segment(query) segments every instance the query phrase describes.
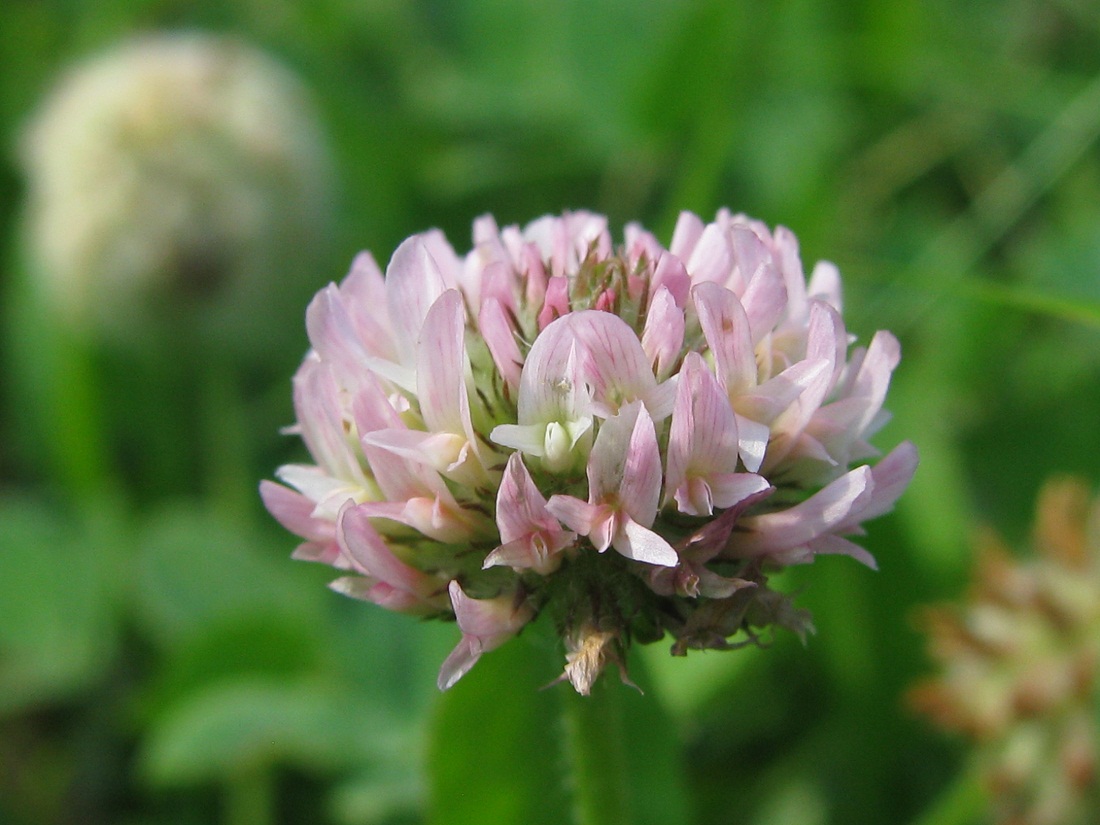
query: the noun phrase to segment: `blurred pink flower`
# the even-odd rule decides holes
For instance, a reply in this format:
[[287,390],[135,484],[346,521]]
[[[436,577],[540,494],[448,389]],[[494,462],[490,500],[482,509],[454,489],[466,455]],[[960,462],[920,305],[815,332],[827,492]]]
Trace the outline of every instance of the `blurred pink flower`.
[[306,539],[295,554],[348,572],[333,587],[398,611],[456,616],[463,639],[445,665],[439,684],[448,688],[479,658],[543,611],[555,622],[570,661],[565,675],[584,693],[607,661],[623,665],[626,645],[672,634],[676,653],[690,647],[732,647],[731,638],[768,624],[805,632],[809,619],[766,585],[768,570],[840,552],[873,566],[871,555],[845,537],[862,535],[862,523],[889,510],[916,470],[916,451],[906,442],[873,467],[863,463],[877,454],[866,441],[888,418],[881,408],[900,349],[891,334],[879,331],[866,349],[854,348],[841,319],[840,278],[832,264],[818,264],[807,283],[793,234],[722,210],[710,224],[683,212],[668,250],[637,224],[626,227],[624,246],[614,247],[604,217],[582,211],[500,229],[490,216],[474,222],[474,250],[460,257],[437,230],[414,236],[400,245],[383,274],[368,253],[360,254],[343,283],[322,289],[306,312],[311,348],[294,381],[297,427],[316,464],[285,466],[260,492],[279,523]]

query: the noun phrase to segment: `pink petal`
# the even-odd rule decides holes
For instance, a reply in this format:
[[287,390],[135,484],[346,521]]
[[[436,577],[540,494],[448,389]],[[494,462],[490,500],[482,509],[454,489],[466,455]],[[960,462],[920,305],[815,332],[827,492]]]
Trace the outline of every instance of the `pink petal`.
[[454,473],[467,461],[470,451],[470,444],[464,437],[448,432],[429,432],[404,428],[392,428],[373,431],[363,435],[362,444],[383,449],[406,460],[421,463],[441,473]]
[[873,556],[865,549],[845,538],[832,534],[826,534],[810,541],[809,545],[814,554],[831,555],[848,555],[873,570],[878,570],[877,563]]
[[782,279],[775,267],[769,261],[760,264],[753,274],[741,299],[748,320],[753,346],[757,344],[776,326],[787,306],[787,291]]
[[656,261],[650,285],[650,293],[654,294],[662,288],[667,289],[674,300],[677,307],[681,309],[686,305],[691,285],[691,280],[681,260],[673,254],[662,252]]
[[342,391],[331,368],[324,362],[307,358],[296,373],[293,383],[294,404],[302,438],[318,465],[332,476],[365,486],[366,482],[359,460],[345,434],[346,414],[340,399]]
[[679,557],[673,547],[655,532],[628,517],[623,520],[622,526],[613,539],[612,544],[617,551],[627,558],[649,564],[666,567],[673,567],[679,563]]
[[[547,509],[553,516],[572,530],[582,535],[589,536],[606,514],[600,507],[572,496],[559,494],[551,497],[547,502]],[[606,543],[602,549],[606,549]]]
[[544,303],[537,317],[537,323],[540,330],[544,330],[553,321],[568,314],[570,310],[568,279],[561,275],[551,277],[548,282],[545,295]]
[[811,274],[807,288],[807,292],[810,298],[824,301],[840,312],[843,306],[841,284],[839,271],[835,265],[826,261],[820,261],[815,265]]
[[476,637],[482,641],[484,650],[491,650],[516,634],[533,616],[533,610],[520,593],[509,593],[490,599],[475,599],[467,596],[457,581],[452,581],[448,589],[457,624],[463,635]]
[[348,274],[340,284],[339,289],[357,335],[368,353],[390,361],[397,361],[392,329],[387,312],[381,310],[385,305],[385,287],[383,275],[372,255],[365,251],[359,253],[354,259]]
[[721,509],[733,507],[771,489],[770,483],[762,476],[750,473],[730,473],[726,474],[714,474],[709,477],[709,483],[711,488],[714,506]]
[[338,287],[331,283],[316,294],[307,307],[306,316],[307,333],[312,347],[329,369],[335,369],[345,384],[352,384],[371,355],[363,345],[350,312]]
[[773,235],[773,254],[786,286],[788,307],[787,319],[799,324],[806,316],[806,285],[804,272],[799,252],[797,237],[787,227],[777,226]]
[[667,379],[674,368],[683,344],[685,322],[683,310],[678,307],[672,294],[666,287],[662,286],[657,289],[650,302],[641,341],[641,345],[656,375],[661,379]]
[[604,312],[586,310],[574,313],[560,320],[577,343],[581,359],[580,371],[584,381],[592,387],[594,409],[603,416],[612,415],[624,404],[640,399],[647,407],[654,420],[660,420],[670,414],[673,395],[668,390],[660,391],[648,359],[635,332],[620,317]]
[[462,544],[478,538],[483,538],[492,533],[491,524],[481,515],[464,509],[441,495],[435,497],[423,496],[411,497],[404,501],[366,502],[359,505],[365,515],[375,518],[383,518],[408,526],[430,538],[446,544]]
[[729,556],[742,558],[779,553],[804,547],[810,541],[835,530],[872,495],[874,484],[870,467],[861,467],[851,471],[800,503],[784,510],[743,519],[740,526],[747,530],[726,550]]
[[[794,364],[776,376],[749,391],[741,394],[734,399],[734,406],[737,412],[758,422],[771,425],[783,413],[805,394],[817,398],[826,389],[831,378],[832,364],[826,359],[807,360]],[[817,407],[812,405],[811,412]]]
[[817,299],[811,299],[810,305],[809,321],[807,331],[806,355],[809,360],[824,358],[833,363],[833,374],[828,386],[831,391],[844,365],[848,342],[848,335],[838,310],[826,303]]
[[435,439],[428,442],[439,450],[435,455],[429,454],[430,460],[447,463],[439,468],[454,480],[467,485],[476,485],[487,480],[477,439],[472,424],[466,380],[470,367],[465,348],[465,309],[461,294],[454,289],[445,291],[429,309],[418,344],[416,364],[418,395],[421,413],[427,429],[438,435],[450,435],[449,439]]
[[739,437],[739,454],[746,469],[753,473],[757,472],[761,466],[765,456],[770,437],[770,428],[765,424],[760,423],[738,414],[736,418]]
[[479,659],[483,650],[480,641],[475,638],[464,636],[444,661],[441,667],[437,682],[438,690],[445,691],[454,686],[465,674],[469,672]]
[[651,526],[656,516],[660,497],[662,477],[662,469],[655,427],[653,421],[644,407],[637,403],[635,417],[627,449],[619,494],[622,509],[640,524],[646,527]]
[[516,330],[503,305],[494,298],[488,298],[482,303],[477,324],[499,372],[513,393],[518,393],[523,360],[516,338]]
[[742,305],[732,292],[716,284],[704,283],[693,287],[692,296],[704,335],[715,359],[718,379],[729,395],[735,395],[757,385],[757,367],[748,318]]
[[414,363],[417,340],[429,309],[446,290],[458,286],[452,273],[444,273],[432,253],[434,247],[438,252],[439,244],[431,240],[432,232],[408,237],[395,251],[387,268],[385,281],[387,306],[397,343],[397,352],[406,364]]
[[502,543],[509,543],[538,531],[548,533],[561,532],[557,521],[546,508],[546,500],[531,478],[519,453],[513,453],[509,458],[497,495],[496,510],[497,523]]
[[704,230],[704,222],[693,213],[686,211],[681,211],[678,217],[669,247],[670,252],[681,260],[687,260],[697,244]]
[[442,606],[432,597],[438,589],[438,583],[434,578],[399,561],[375,530],[366,511],[361,507],[349,503],[342,509],[336,525],[337,540],[342,551],[360,572],[420,600],[426,608],[437,609]]
[[534,616],[534,610],[519,592],[505,595],[491,599],[473,599],[466,595],[456,580],[449,584],[449,592],[457,623],[462,633],[462,639],[445,661],[441,669],[438,684],[441,690],[448,689],[470,670],[483,653],[493,650],[517,634]]
[[465,309],[459,291],[453,289],[445,291],[432,305],[425,318],[416,353],[417,375],[417,393],[424,422],[428,429],[472,436],[465,378],[467,368],[465,346]]
[[686,511],[680,497],[686,496],[688,490],[680,490],[692,477],[707,476],[714,472],[728,473],[736,470],[738,455],[738,436],[736,419],[726,396],[698,353],[692,352],[686,357],[678,378],[677,395],[669,434],[665,501],[669,501],[676,494],[682,512],[708,516],[711,512],[694,512],[695,506]]
[[901,443],[875,465],[871,471],[874,485],[873,494],[858,513],[858,521],[851,519],[845,521],[837,528],[838,532],[845,532],[858,526],[858,522],[874,519],[890,511],[899,497],[911,481],[919,463],[919,457],[915,446],[907,441]]
[[[725,229],[733,252],[734,266],[730,275],[722,284],[741,298],[747,312],[750,306],[745,300],[750,283],[762,268],[770,264],[771,255],[768,247],[764,240],[751,225],[731,219]],[[721,225],[719,221],[715,223]]]
[[689,257],[677,255],[684,263],[693,283],[697,285],[706,282],[714,282],[718,284],[725,284],[733,267],[733,258],[729,240],[722,228],[713,223],[705,227]]
[[265,506],[274,518],[287,530],[303,538],[323,542],[335,539],[335,529],[332,522],[312,517],[316,504],[303,495],[280,484],[265,480],[260,483],[260,495]]

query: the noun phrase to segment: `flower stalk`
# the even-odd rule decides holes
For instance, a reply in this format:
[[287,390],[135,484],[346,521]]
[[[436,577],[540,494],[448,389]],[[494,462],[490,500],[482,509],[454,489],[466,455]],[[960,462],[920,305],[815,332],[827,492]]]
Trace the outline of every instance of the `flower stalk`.
[[628,792],[626,754],[624,744],[621,696],[626,687],[608,679],[593,685],[590,695],[584,696],[572,691],[563,691],[563,697],[567,748],[574,793],[574,825],[627,825],[631,822]]

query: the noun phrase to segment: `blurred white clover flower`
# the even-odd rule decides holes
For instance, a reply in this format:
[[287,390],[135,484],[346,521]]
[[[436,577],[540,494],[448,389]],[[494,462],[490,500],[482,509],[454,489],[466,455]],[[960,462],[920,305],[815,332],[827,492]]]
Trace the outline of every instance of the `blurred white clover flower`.
[[49,301],[74,328],[117,335],[145,322],[151,326],[194,305],[217,316],[210,325],[252,325],[279,298],[281,281],[303,267],[328,231],[332,207],[330,158],[307,93],[295,76],[276,61],[233,38],[190,33],[149,36],[127,42],[75,66],[58,83],[24,131],[21,149],[28,185],[26,229],[29,257]]
[[384,276],[368,252],[360,254],[343,283],[322,289],[306,312],[311,348],[294,380],[297,428],[317,464],[284,466],[260,491],[269,510],[284,526],[306,539],[295,555],[346,570],[334,589],[399,611],[456,618],[464,637],[439,674],[444,689],[541,611],[550,613],[566,648],[566,677],[583,694],[609,662],[624,670],[624,646],[673,636],[675,654],[690,648],[731,648],[757,639],[755,627],[784,626],[802,635],[811,628],[808,616],[768,586],[767,571],[840,552],[873,566],[871,555],[844,536],[862,534],[861,522],[889,511],[916,469],[916,451],[906,442],[872,467],[862,463],[877,453],[866,441],[887,419],[881,407],[900,352],[894,336],[879,331],[866,348],[854,348],[840,316],[840,282],[835,266],[819,263],[806,283],[794,234],[722,210],[710,224],[685,211],[667,250],[638,225],[627,226],[624,246],[614,248],[603,216],[579,211],[500,230],[490,216],[474,222],[474,250],[459,257],[438,230],[412,236],[395,251]]
[[1100,804],[1100,773],[1098,769],[1096,706],[1100,660],[1100,499],[1090,502],[1088,486],[1076,479],[1062,478],[1048,482],[1038,500],[1033,553],[1019,559],[990,531],[981,535],[979,564],[966,603],[928,608],[924,616],[931,654],[941,672],[917,685],[909,694],[912,705],[945,728],[973,738],[979,766],[992,797],[996,822],[1010,825],[1084,825],[1096,822]]

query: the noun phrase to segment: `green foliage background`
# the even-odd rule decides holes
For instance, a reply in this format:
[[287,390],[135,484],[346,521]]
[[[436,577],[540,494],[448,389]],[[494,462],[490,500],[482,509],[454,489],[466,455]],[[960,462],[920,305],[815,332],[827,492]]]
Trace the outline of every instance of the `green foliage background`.
[[301,314],[288,318],[256,364],[193,347],[190,359],[167,347],[134,364],[114,352],[82,350],[26,304],[19,227],[24,185],[15,149],[22,126],[65,67],[134,33],[178,28],[234,33],[281,59],[311,87],[334,152],[339,188],[334,235],[298,285],[305,295],[342,275],[356,250],[370,248],[383,263],[404,236],[437,225],[464,251],[473,217],[491,211],[502,225],[573,207],[606,212],[616,230],[637,219],[666,239],[681,208],[709,216],[722,204],[796,231],[807,263],[827,257],[842,269],[848,326],[866,341],[878,327],[895,331],[905,352],[888,403],[895,415],[878,446],[915,440],[923,465],[895,513],[873,524],[867,545],[880,561],[879,573],[829,558],[788,575],[819,627],[807,646],[780,637],[770,649],[669,659],[662,646],[638,652],[631,668],[646,697],[627,696],[622,723],[634,820],[643,823],[948,823],[977,821],[956,781],[966,762],[962,744],[937,735],[904,708],[903,691],[928,668],[911,618],[916,605],[959,595],[971,565],[969,535],[981,523],[1022,538],[1040,481],[1053,473],[1100,474],[1100,8],[1087,0],[684,1],[326,0],[6,0],[0,6],[0,247],[4,340],[0,417],[0,823],[568,823],[571,793],[555,689],[552,642],[537,628],[488,657],[446,698],[436,696],[433,673],[458,633],[341,599],[323,588],[327,572],[287,560],[294,541],[261,512],[254,484],[304,451],[277,429],[292,420],[288,379],[307,343]]

